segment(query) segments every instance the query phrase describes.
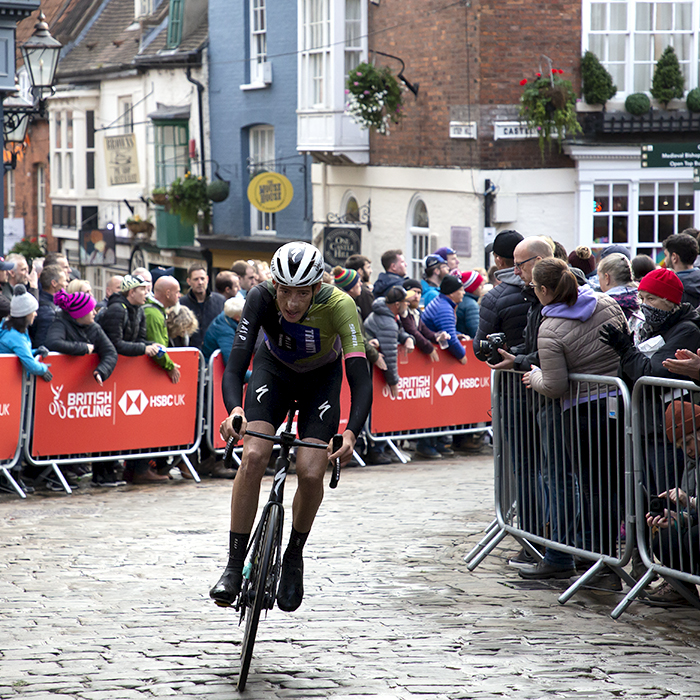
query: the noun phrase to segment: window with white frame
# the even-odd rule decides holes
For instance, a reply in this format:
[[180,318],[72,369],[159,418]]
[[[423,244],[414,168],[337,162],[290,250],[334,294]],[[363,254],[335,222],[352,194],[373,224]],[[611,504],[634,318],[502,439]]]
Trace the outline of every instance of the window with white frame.
[[146,16],[152,14],[154,10],[154,0],[135,0],[135,15],[137,18],[142,16]]
[[420,197],[416,197],[412,203],[409,212],[409,242],[411,253],[410,264],[411,262],[411,277],[415,279],[420,279],[423,267],[423,260],[430,252],[430,237],[429,218],[427,208],[424,202]]
[[53,127],[53,183],[55,191],[74,191],[75,187],[74,142],[74,122],[72,110],[60,110],[54,112]]
[[330,96],[329,76],[330,68],[330,0],[301,0],[301,8],[302,12],[300,106],[303,109],[328,107]]
[[350,71],[357,67],[361,61],[362,53],[362,44],[361,40],[362,28],[361,0],[345,0],[345,60],[344,73],[346,77]]
[[250,0],[250,83],[264,83],[263,67],[267,60],[267,31],[266,8],[266,0]]
[[134,128],[133,109],[133,101],[132,96],[122,96],[118,98],[118,114],[119,126],[121,134],[128,134],[133,133]]
[[15,218],[15,172],[12,168],[5,172],[6,192],[6,206],[7,218]]
[[[251,177],[261,172],[275,170],[275,142],[274,127],[269,125],[262,125],[249,128],[249,173]],[[276,214],[261,211],[251,205],[251,235],[271,235],[276,233]]]
[[656,258],[663,249],[663,242],[670,236],[693,226],[694,214],[694,196],[692,183],[666,182],[650,182],[639,184],[638,211],[638,252],[648,254]]
[[692,182],[654,182],[632,183],[595,183],[593,207],[593,247],[597,250],[611,244],[622,244],[628,246],[634,254],[646,254],[659,261],[663,255],[663,243],[669,236],[694,226],[694,194]]
[[183,177],[190,168],[189,149],[189,125],[187,121],[171,120],[173,121],[154,121],[153,125],[154,129],[155,162],[156,186],[161,187],[168,187],[176,177]]
[[671,45],[676,52],[685,80],[686,91],[698,84],[698,75],[700,24],[698,20],[700,0],[583,0],[583,48],[592,51],[609,71],[620,93],[649,92],[655,65],[666,47]]
[[43,165],[38,165],[36,173],[37,173],[37,232],[39,237],[45,236],[46,220],[46,174]]

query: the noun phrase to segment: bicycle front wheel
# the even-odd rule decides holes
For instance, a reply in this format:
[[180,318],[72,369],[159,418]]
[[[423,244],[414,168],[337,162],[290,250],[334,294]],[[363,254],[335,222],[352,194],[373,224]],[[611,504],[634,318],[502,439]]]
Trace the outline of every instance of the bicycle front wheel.
[[261,611],[264,606],[268,608],[272,605],[266,605],[267,598],[271,595],[274,604],[275,590],[269,590],[271,581],[274,577],[273,572],[274,559],[278,535],[279,512],[277,508],[273,507],[268,510],[260,542],[260,548],[258,554],[253,559],[251,577],[251,587],[254,593],[253,600],[249,602],[246,613],[246,623],[241,652],[241,661],[237,689],[242,692],[245,688],[252,656]]

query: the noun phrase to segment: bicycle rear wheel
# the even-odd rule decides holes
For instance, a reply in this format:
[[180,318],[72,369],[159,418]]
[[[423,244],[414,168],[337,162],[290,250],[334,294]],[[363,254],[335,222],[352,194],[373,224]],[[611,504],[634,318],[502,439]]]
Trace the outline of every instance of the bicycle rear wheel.
[[273,569],[274,559],[279,535],[278,526],[280,514],[278,508],[272,507],[268,511],[260,542],[260,550],[252,563],[253,567],[251,574],[251,587],[254,593],[254,599],[248,603],[244,636],[242,642],[240,670],[237,685],[238,691],[243,691],[246,684],[261,611],[263,607],[271,608],[274,603],[275,590],[269,590],[274,587],[275,578]]

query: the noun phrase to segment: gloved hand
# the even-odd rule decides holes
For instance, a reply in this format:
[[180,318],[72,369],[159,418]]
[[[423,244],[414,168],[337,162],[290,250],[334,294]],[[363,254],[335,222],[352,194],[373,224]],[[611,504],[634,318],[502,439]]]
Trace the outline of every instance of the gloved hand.
[[617,353],[621,355],[627,350],[634,346],[633,338],[626,324],[622,327],[610,323],[604,325],[600,332],[600,337],[603,343],[611,347]]
[[43,376],[42,377],[46,382],[50,382],[53,378],[53,376],[50,370],[47,370]]
[[46,358],[48,356],[49,352],[48,348],[43,345],[37,347],[34,351],[35,358],[39,354],[42,358]]

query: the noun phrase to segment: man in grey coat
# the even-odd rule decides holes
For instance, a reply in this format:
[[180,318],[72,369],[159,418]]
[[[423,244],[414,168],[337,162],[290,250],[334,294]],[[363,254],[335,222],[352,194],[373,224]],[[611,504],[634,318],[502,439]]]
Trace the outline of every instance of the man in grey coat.
[[415,346],[415,340],[403,329],[396,316],[407,307],[406,296],[406,290],[401,286],[397,285],[389,288],[384,296],[375,300],[372,306],[372,312],[365,321],[364,326],[369,337],[374,338],[379,342],[379,350],[384,356],[387,368],[383,370],[385,379],[393,397],[397,398],[399,381],[398,366],[398,344],[405,345],[408,352],[412,351]]

